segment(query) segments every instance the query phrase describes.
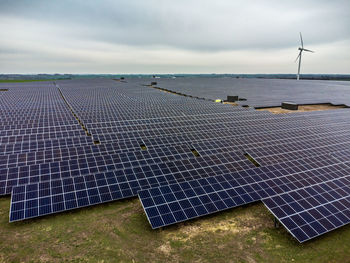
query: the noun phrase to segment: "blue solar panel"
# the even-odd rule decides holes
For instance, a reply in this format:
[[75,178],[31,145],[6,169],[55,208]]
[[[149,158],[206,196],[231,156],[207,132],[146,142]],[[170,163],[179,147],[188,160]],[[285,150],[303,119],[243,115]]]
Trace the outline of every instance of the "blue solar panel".
[[301,242],[303,242],[350,223],[350,174],[347,170],[347,175],[325,181],[312,186],[306,187],[281,195],[274,196],[264,200],[263,201],[265,205],[274,215],[288,230],[291,234]]
[[[156,228],[224,210],[252,202],[262,200],[269,209],[301,243],[350,222],[350,210],[349,206],[350,196],[350,169],[349,164],[343,164],[334,159],[333,162],[327,161],[324,166],[317,164],[316,168],[308,169],[302,163],[298,166],[289,164],[290,168],[296,170],[292,173],[282,174],[280,168],[268,166],[264,169],[256,168],[247,175],[244,171],[233,174],[218,176],[143,190],[138,193],[152,228]],[[241,179],[252,178],[250,184]],[[322,160],[324,158],[314,158],[314,161],[318,159]]]
[[304,104],[327,103],[331,102],[335,104],[344,104],[349,105],[350,101],[350,83],[347,81],[333,81],[311,80],[302,80],[270,79],[226,78],[207,78],[203,77],[199,78],[194,77],[190,78],[182,78],[170,79],[162,78],[157,81],[159,86],[168,90],[206,99],[210,99],[214,100],[219,98],[224,100],[229,96],[238,96],[247,100],[245,101],[238,101],[239,104],[245,104],[258,107],[275,106],[280,106],[282,101],[293,101],[299,104]]
[[[200,92],[193,86],[198,80],[159,80],[160,87],[174,89],[183,96],[167,93],[142,84],[149,80],[137,79],[122,82],[95,79],[97,80],[75,80],[40,83],[11,84],[8,91],[0,96],[0,194],[8,194],[12,192],[10,222],[69,210],[133,196],[139,194],[153,228],[159,227],[262,199],[265,204],[298,240],[302,242],[316,236],[309,227],[319,235],[325,231],[315,228],[317,223],[310,221],[307,225],[299,224],[293,228],[284,223],[290,219],[295,223],[295,215],[289,209],[280,214],[275,211],[287,205],[275,201],[284,194],[294,196],[299,190],[322,183],[329,184],[328,180],[343,180],[348,172],[347,165],[350,143],[350,116],[347,109],[319,112],[308,112],[285,115],[277,115],[264,111],[212,102],[213,91],[220,96],[231,90],[231,83],[248,92],[247,85],[251,85],[253,90],[266,89],[266,83],[271,83],[272,87],[281,91],[281,84],[292,85],[290,81],[256,81],[208,80]],[[344,207],[348,207],[345,201],[330,207],[331,199],[326,199],[327,208],[336,219],[328,215],[318,223],[328,231],[346,223],[342,215],[347,216]],[[262,104],[277,103],[284,96],[258,101],[263,93],[257,92],[259,98],[251,93],[242,94],[249,100],[238,103]],[[330,82],[309,82],[294,86],[298,89],[328,88]],[[307,102],[308,98],[294,91],[288,98]],[[333,91],[332,101],[346,101],[346,95]],[[245,156],[247,152],[261,166],[257,168]],[[198,93],[195,97],[205,97],[205,100],[182,95]],[[325,99],[322,94],[318,94],[315,103]],[[347,189],[342,189],[342,198],[348,200],[346,195]],[[333,184],[327,186],[337,191],[341,188]],[[330,166],[337,172],[336,177],[330,170]],[[342,88],[348,84],[337,82]],[[346,188],[349,181],[341,181]],[[325,225],[329,221],[334,228]],[[223,86],[211,85],[215,82]]]

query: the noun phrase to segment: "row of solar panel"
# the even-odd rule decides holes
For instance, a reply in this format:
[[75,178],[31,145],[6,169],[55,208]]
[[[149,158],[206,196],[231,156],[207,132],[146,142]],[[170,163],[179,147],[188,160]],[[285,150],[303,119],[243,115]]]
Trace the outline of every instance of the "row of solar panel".
[[[265,145],[259,144],[260,148],[256,149],[250,147],[246,142],[241,145],[242,146],[235,144],[230,147],[220,147],[215,150],[215,145],[210,149],[205,150],[198,146],[196,148],[199,152],[203,156],[209,153],[214,154],[225,153],[234,151],[236,149],[241,147],[243,151],[251,150],[253,156],[257,158],[262,157],[268,160],[272,157],[283,154],[285,157],[290,158],[292,154],[299,154],[312,155],[316,151],[313,149],[324,149],[326,146],[328,150],[335,149],[344,145],[344,141],[348,141],[349,135],[338,134],[340,135],[331,134],[331,136],[327,137],[313,138],[309,136],[304,138],[302,137],[298,138],[298,142],[286,139],[281,143],[275,142],[277,141],[266,143],[265,141]],[[133,151],[128,154],[113,154],[114,163],[125,161],[134,162],[137,164],[142,160],[147,159],[153,159],[153,162],[168,160],[170,160],[172,155],[174,156],[187,151],[184,157],[178,157],[184,159],[192,156],[187,145],[181,149],[180,147],[171,148],[164,150],[160,148],[146,153],[140,152],[138,158],[134,156],[137,156]],[[14,166],[18,167],[24,165],[26,161],[33,163],[35,160],[34,156],[26,160],[26,155],[22,155],[22,160],[18,159],[18,155],[13,155],[12,159],[5,155],[1,162],[1,167],[9,167]],[[41,155],[41,160],[47,163],[52,162],[52,153],[48,153],[45,155]],[[100,156],[101,152],[91,153],[91,157],[96,158]],[[79,154],[81,159],[89,158],[89,155],[83,155]],[[71,159],[67,150],[66,155],[66,159]],[[57,154],[62,157],[60,152],[58,150]],[[114,152],[108,152],[109,156]],[[251,137],[246,139],[250,141]],[[243,144],[246,147],[242,147]]]
[[[147,185],[143,185],[143,181],[134,178],[130,181],[125,180],[121,180],[122,175],[117,171],[84,176],[83,177],[69,178],[47,182],[30,184],[29,185],[14,187],[12,195],[12,199],[11,216],[16,215],[16,217],[11,217],[11,220],[19,220],[28,217],[33,217],[32,212],[26,213],[27,208],[39,210],[39,202],[38,198],[45,197],[45,200],[55,202],[53,196],[60,195],[58,202],[60,203],[61,211],[75,208],[78,206],[70,207],[69,205],[65,207],[64,203],[66,200],[80,203],[76,200],[82,198],[78,192],[85,192],[85,200],[94,199],[99,199],[98,202],[109,201],[116,198],[128,197],[136,194],[142,186],[146,189]],[[222,177],[231,178],[237,187],[240,184],[236,183],[241,180],[241,184],[255,183],[259,180],[266,189],[266,179],[270,179],[264,173],[273,171],[277,174],[272,174],[276,177],[280,177],[281,173],[280,167],[255,168],[241,173],[223,173]],[[283,165],[288,168],[299,172],[305,168],[298,163],[292,162]],[[142,180],[150,180],[150,185],[159,185],[162,181],[153,180],[153,183],[149,177]],[[173,182],[177,180],[172,174],[169,174],[169,182]],[[28,203],[34,199],[36,206],[23,204],[24,202]],[[105,199],[100,197],[104,192],[109,198]],[[21,207],[13,207],[17,203],[22,203]],[[213,190],[212,184],[207,188]],[[66,199],[64,195],[69,195],[69,198]],[[333,163],[340,162],[333,159]],[[115,192],[115,197],[110,194]],[[162,204],[166,199],[161,199]],[[269,196],[266,192],[263,196]],[[285,170],[285,174],[290,173]],[[182,195],[179,197],[184,197],[187,195]],[[141,199],[144,195],[140,194]],[[89,205],[89,202],[83,205]],[[213,180],[210,177],[209,181]],[[40,213],[35,215],[37,217]],[[189,183],[183,183],[187,185]],[[42,205],[47,206],[47,204]]]
[[[111,154],[122,153],[120,143],[116,143],[97,145],[83,145],[78,147],[58,148],[26,153],[20,153],[8,155],[0,155],[0,168],[5,168],[13,166],[19,166],[28,165],[27,162],[34,162],[38,164],[46,162],[50,162],[54,160],[75,159],[81,156],[88,157],[93,154]],[[199,150],[203,155],[202,150],[206,151],[210,150],[212,154],[225,152],[227,147],[231,147],[245,149],[261,147],[294,142],[297,140],[300,142],[315,138],[315,132],[311,129],[299,131],[296,137],[294,132],[285,131],[277,134],[253,135],[247,135],[240,137],[232,137],[229,141],[225,138],[218,138],[206,141],[192,142],[192,148]],[[343,135],[348,130],[349,126],[343,126],[335,130],[331,129],[329,131],[325,129],[319,132],[316,138],[324,138],[326,136]],[[148,145],[146,154],[152,155],[160,151],[169,151],[168,155],[171,155],[171,146],[179,149],[184,145],[167,145],[167,148],[153,144],[154,145]],[[129,144],[129,155],[137,154],[137,151],[140,150],[140,143],[137,142],[132,148]],[[186,149],[188,150],[190,146],[186,145]],[[142,150],[142,155],[145,153]]]
[[0,155],[5,155],[9,154],[18,153],[33,152],[42,150],[49,149],[64,147],[76,146],[85,145],[89,145],[93,144],[92,138],[88,136],[82,137],[76,137],[56,139],[53,139],[41,141],[25,142],[21,143],[13,144],[0,145]]
[[[215,125],[216,128],[222,126],[231,127],[234,125],[261,126],[265,126],[269,124],[285,124],[298,122],[300,125],[309,123],[310,121],[302,116],[298,117],[281,119],[277,118],[271,118],[270,116],[264,117],[260,115],[242,114],[243,116],[239,118],[232,116],[218,116],[212,115],[204,116],[201,120],[179,121],[168,121],[163,123],[135,125],[122,126],[120,123],[114,125],[116,126],[109,125],[109,127],[99,128],[91,128],[87,126],[91,131],[96,131],[96,133],[116,133],[147,130],[170,128],[193,127],[199,127],[205,125]],[[313,120],[313,122],[318,123],[322,123],[327,124],[329,120],[334,122],[334,116],[329,117],[325,116],[322,120]],[[342,114],[337,115],[339,122],[344,121],[348,121],[349,117],[345,113],[341,112]]]
[[[302,164],[310,165],[310,160],[286,163],[282,167],[293,170],[294,174],[287,170],[271,166],[263,168],[255,168],[239,173],[222,173],[216,176],[171,186],[163,186],[161,191],[159,188],[138,192],[153,227],[162,226],[247,203],[271,196],[314,184],[320,180],[320,174],[325,175],[327,180],[334,180],[339,174],[349,172],[350,168],[334,159],[322,164],[323,158],[314,158],[311,163],[311,170]],[[122,198],[134,195],[143,186],[141,180],[134,180],[127,183],[120,183],[120,174],[108,172],[103,174],[52,181],[47,183],[33,184],[14,188],[12,197],[11,220],[18,220],[54,212],[62,211],[93,204]],[[330,174],[331,167],[335,172]],[[200,187],[194,186],[200,183]],[[175,201],[179,206],[174,205]],[[180,206],[183,209],[177,210]]]
[[[302,242],[349,222],[350,218],[341,213],[337,216],[328,217],[328,221],[324,219],[325,223],[319,222],[320,218],[315,217],[303,218],[307,221],[294,219],[298,213],[307,216],[307,210],[319,208],[343,197],[350,198],[350,190],[348,186],[350,169],[348,164],[343,164],[336,160],[329,159],[322,164],[322,158],[311,168],[306,168],[302,165],[293,165],[288,169],[295,169],[294,173],[288,172],[284,174],[282,169],[272,170],[271,167],[266,167],[263,173],[260,168],[255,168],[255,172],[250,172],[252,180],[250,183],[242,182],[236,178],[241,177],[240,172],[229,176],[218,176],[140,191],[139,196],[153,228],[167,225],[223,210],[254,201],[262,200],[276,216],[297,239]],[[337,187],[331,185],[346,180],[341,186],[343,190],[340,195]],[[341,225],[338,221],[340,214],[343,220]],[[299,198],[295,198],[294,193],[299,193]],[[315,226],[310,228],[309,224],[315,223]],[[310,166],[309,161],[305,164]],[[332,215],[329,211],[327,216]],[[320,223],[324,228],[319,227]],[[338,212],[333,209],[333,213]]]
[[25,135],[38,134],[49,133],[64,132],[68,132],[77,130],[81,129],[81,127],[78,123],[74,125],[52,126],[40,128],[20,129],[4,130],[0,131],[0,137],[14,136],[19,135]]
[[[326,149],[330,152],[338,150],[348,146],[348,144],[343,142],[344,140],[344,136],[339,136],[339,138],[333,136],[328,139],[324,138],[311,140],[301,141],[297,143],[282,144],[278,144],[273,147],[269,146],[265,146],[265,148],[260,149],[260,155],[265,158],[273,160],[276,162],[276,158],[274,156],[280,157],[277,161],[281,161],[281,158],[287,159],[295,155],[296,157],[301,155],[308,156],[315,154]],[[99,166],[98,163],[99,159],[102,167],[109,163],[112,169],[123,168],[123,163],[126,162],[131,163],[131,166],[141,165],[145,163],[151,164],[171,160],[173,155],[175,159],[186,159],[193,155],[189,152],[185,153],[187,147],[183,147],[183,156],[180,155],[179,148],[169,149],[163,152],[161,149],[150,154],[143,154],[140,151],[138,156],[133,153],[126,155],[112,155],[113,161],[100,155],[81,156],[81,160],[91,159],[89,165],[93,167]],[[39,171],[48,170],[48,166],[43,163],[40,165],[31,165],[30,167],[18,169],[1,169],[3,175],[7,174],[7,178],[18,178],[19,173],[24,173],[30,170],[35,171],[35,176]],[[216,151],[215,154],[223,154],[234,151],[234,148],[226,147],[228,148],[222,148]],[[63,162],[65,169],[61,168],[61,170],[68,170],[77,175],[80,173],[71,168],[66,166],[68,162]],[[209,154],[213,154],[213,149],[211,149],[207,152],[199,148],[198,148],[201,155],[205,156]],[[58,167],[62,167],[56,162],[58,166],[54,166],[50,156],[49,155],[47,163],[51,163],[52,167],[58,171]],[[8,160],[9,163],[14,163],[18,168],[17,159]],[[253,156],[259,156],[256,150],[252,149]],[[70,165],[74,166],[78,162],[71,160]],[[85,174],[89,171],[88,167],[84,167]],[[307,147],[307,152],[305,152],[304,147]],[[82,165],[86,165],[83,161]],[[120,166],[112,166],[118,164]]]
[[[9,190],[13,184],[33,182],[25,186],[14,186],[11,207],[11,220],[17,220],[118,199],[136,195],[138,190],[205,177],[212,181],[213,176],[230,176],[245,188],[239,188],[237,201],[241,199],[246,203],[258,196],[255,192],[244,193],[258,178],[252,175],[256,168],[266,176],[261,177],[260,188],[268,194],[265,198],[273,196],[272,192],[279,193],[290,191],[311,185],[320,174],[330,172],[326,169],[311,172],[308,177],[313,179],[301,184],[304,174],[299,175],[301,170],[308,172],[313,169],[330,165],[340,174],[348,172],[347,168],[336,166],[341,160],[324,154],[324,150],[330,153],[348,149],[348,120],[346,111],[337,111],[327,114],[305,114],[283,117],[266,113],[244,114],[254,111],[202,101],[194,101],[193,105],[187,105],[194,100],[167,94],[153,89],[130,85],[119,87],[113,83],[103,83],[104,87],[97,80],[95,85],[77,87],[68,82],[62,90],[66,99],[84,123],[107,122],[90,125],[98,128],[93,132],[102,132],[102,136],[93,133],[93,140],[112,140],[116,138],[124,138],[111,146],[107,144],[104,149],[126,152],[125,154],[109,154],[104,158],[106,151],[100,150],[75,159],[68,155],[68,161],[55,162],[51,159],[53,155],[39,154],[46,149],[59,149],[70,148],[59,140],[47,140],[31,142],[30,147],[24,143],[3,147],[9,152],[21,149],[39,150],[35,155],[41,165],[21,166],[17,171],[5,168]],[[182,144],[186,142],[199,152],[200,157],[195,157],[188,151],[177,161],[172,160],[167,156],[180,151],[164,149],[166,145]],[[258,160],[270,155],[273,163],[281,163],[274,166],[255,168],[237,149],[251,149],[250,154]],[[4,165],[27,164],[28,158],[18,156],[4,159]],[[285,161],[313,155],[319,156],[320,159],[308,159],[296,163]],[[92,140],[85,144],[78,137],[71,146],[83,145],[92,145]],[[90,171],[85,177],[79,173],[80,164],[83,171]],[[155,163],[147,165],[147,153]],[[214,207],[222,209],[222,204],[215,200]],[[206,211],[212,213],[213,206],[207,204]],[[140,151],[141,142],[146,146],[147,151]],[[336,133],[330,129],[332,125],[339,128]],[[226,141],[234,143],[220,149]],[[214,125],[207,123],[201,125],[200,120],[218,124]],[[101,127],[111,127],[111,130],[97,130]],[[235,171],[246,169],[237,177]],[[214,181],[209,182],[213,190],[216,185]],[[116,150],[118,144],[125,148]],[[204,210],[195,211],[199,216]],[[138,131],[128,136],[129,131]],[[250,128],[239,128],[251,124]],[[154,154],[154,149],[158,149],[159,153]],[[340,156],[346,157],[345,150]],[[194,211],[186,210],[189,215]],[[173,220],[167,216],[167,222]],[[109,172],[106,167],[114,169]],[[64,172],[58,175],[61,168]],[[62,178],[62,174],[70,177]],[[163,209],[164,215],[169,213]],[[254,127],[253,120],[258,124]],[[54,176],[47,174],[52,171]],[[191,125],[191,120],[197,123]],[[221,122],[223,127],[217,127]],[[34,160],[32,155],[29,162]],[[297,176],[292,174],[298,172]],[[310,237],[310,233],[305,234]]]
[[[299,122],[294,123],[294,122],[283,124],[266,123],[265,125],[256,126],[252,125],[248,125],[244,128],[240,128],[240,125],[233,123],[214,125],[206,124],[202,125],[185,127],[175,128],[160,129],[137,131],[133,131],[118,133],[114,132],[110,133],[106,133],[94,135],[95,138],[99,138],[101,142],[102,141],[109,141],[122,140],[130,138],[146,138],[163,136],[175,134],[194,134],[201,133],[206,131],[210,131],[212,133],[209,135],[216,134],[222,134],[217,136],[224,136],[227,132],[238,135],[249,133],[249,134],[256,133],[273,132],[279,129],[279,130],[286,129],[284,130],[294,129],[300,127],[312,127],[316,125],[321,125],[324,123],[303,122]],[[327,124],[333,123],[330,120]],[[349,123],[350,119],[345,120]],[[262,126],[266,126],[264,130]]]
[[[8,153],[8,152],[12,152],[14,148],[24,149],[29,147],[29,145],[27,144],[18,144],[20,145],[16,145],[12,147],[13,146],[0,146],[1,147],[4,149],[3,152]],[[332,122],[327,122],[329,126]],[[263,129],[259,129],[263,132],[265,131]],[[42,142],[47,144],[50,145],[50,143]],[[221,134],[220,136],[224,136],[223,137],[226,135]],[[15,151],[17,152],[21,152],[21,150],[17,150],[19,151]],[[9,149],[11,150],[6,150],[6,148]],[[33,142],[30,144],[33,145]],[[197,135],[195,136],[199,136],[201,135]],[[40,142],[37,143],[40,144]],[[244,131],[247,132],[249,131]],[[153,143],[148,143],[151,144]]]
[[[283,153],[289,153],[293,148],[293,152],[303,150],[305,146],[308,147],[307,154],[312,154],[312,148],[335,144],[336,145],[342,144],[344,138],[348,138],[347,131],[331,131],[328,133],[320,133],[316,138],[313,132],[307,130],[295,137],[290,137],[291,133],[289,132],[271,136],[247,136],[226,142],[220,138],[214,141],[206,142],[199,144],[192,144],[192,147],[196,149],[202,155],[209,151],[212,154],[224,153],[238,149],[245,151],[252,149],[252,154],[256,159],[265,158],[261,163],[268,163],[272,155]],[[17,167],[30,164],[38,164],[48,162],[81,158],[87,158],[91,156],[98,156],[102,154],[113,154],[120,153],[119,144],[115,143],[106,148],[105,145],[97,146],[86,145],[80,147],[78,152],[76,148],[63,148],[50,151],[47,150],[39,152],[25,153],[0,156],[0,168]],[[160,156],[169,158],[173,155],[190,150],[189,145],[179,145],[174,148],[170,147],[166,149],[150,147],[147,152],[143,151],[131,151],[122,158],[135,159],[135,155],[143,156],[137,160],[144,159],[144,156],[155,158]],[[138,150],[140,149],[138,144]]]
[[219,98],[224,99],[229,95],[238,95],[248,100],[237,102],[255,106],[278,106],[285,100],[289,101],[291,100],[297,103],[308,103],[333,102],[337,104],[349,104],[350,93],[344,91],[348,90],[349,86],[349,82],[315,81],[304,81],[269,79],[251,79],[219,78],[197,78],[169,79],[163,78],[157,80],[159,86],[166,89],[190,95],[211,99],[215,99]]
[[[47,173],[51,172],[51,176],[55,175],[58,176],[60,175],[53,173],[58,170],[58,166],[53,166],[51,162],[50,167],[54,170],[50,170],[48,165],[42,166],[42,169],[39,169],[39,166],[32,166],[33,171],[32,169],[31,171],[33,176],[35,176],[30,178],[33,180],[38,180],[38,175],[41,171],[41,175],[45,175],[46,173],[43,171],[47,171]],[[75,168],[74,170],[75,165],[78,169],[78,162],[62,162],[62,165],[61,170],[68,176],[73,175],[71,176],[75,176],[80,173]],[[8,179],[12,178],[14,180],[8,180],[7,183],[17,183],[18,181],[18,174],[14,173],[13,175],[9,174],[9,175]],[[107,164],[104,161],[102,165],[102,170],[106,169]],[[29,169],[27,169],[23,168],[22,172],[29,174]],[[83,162],[82,165],[85,166],[80,168],[85,168],[85,171],[88,172],[88,168],[87,170],[86,167],[87,164]],[[96,166],[99,166],[95,163],[92,163],[92,167],[96,170]],[[44,180],[48,180],[49,178],[47,176],[43,176]],[[22,177],[24,178],[20,178],[25,182],[28,178]],[[346,149],[349,146],[345,144],[344,148]],[[74,171],[76,174],[72,173],[71,175],[70,171]],[[202,159],[196,159],[197,162],[201,160]],[[217,163],[221,161],[216,159]],[[112,166],[112,169],[118,168]],[[336,149],[340,149],[338,145]],[[120,166],[120,168],[124,168],[126,167]],[[109,160],[111,166],[111,160]],[[14,172],[13,168],[11,170]],[[101,163],[102,159],[100,159]],[[314,153],[317,154],[317,152]],[[71,167],[68,166],[71,165]]]

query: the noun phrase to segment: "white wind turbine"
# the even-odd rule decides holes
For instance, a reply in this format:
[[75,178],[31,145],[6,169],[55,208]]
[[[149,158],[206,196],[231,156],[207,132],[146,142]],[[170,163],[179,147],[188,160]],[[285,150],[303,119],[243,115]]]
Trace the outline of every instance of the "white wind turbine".
[[299,53],[295,61],[295,62],[299,59],[298,67],[297,80],[299,80],[300,72],[301,62],[302,52],[305,51],[314,53],[314,51],[307,49],[305,49],[303,45],[303,41],[301,31],[300,33],[301,47],[298,48],[299,52]]

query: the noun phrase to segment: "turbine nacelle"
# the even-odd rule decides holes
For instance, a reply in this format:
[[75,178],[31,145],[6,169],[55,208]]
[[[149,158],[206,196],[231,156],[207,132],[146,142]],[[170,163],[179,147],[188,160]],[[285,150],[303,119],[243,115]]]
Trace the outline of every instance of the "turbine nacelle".
[[314,53],[314,51],[307,49],[299,47],[298,50],[301,51],[305,51]]
[[303,49],[303,51],[311,52],[312,53],[316,53],[314,51],[307,49]]

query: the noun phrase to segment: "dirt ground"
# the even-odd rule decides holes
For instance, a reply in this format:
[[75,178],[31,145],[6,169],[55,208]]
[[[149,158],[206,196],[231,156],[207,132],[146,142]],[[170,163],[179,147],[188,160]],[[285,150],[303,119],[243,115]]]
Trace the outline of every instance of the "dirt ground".
[[238,106],[238,104],[234,102],[223,102],[223,104],[229,104],[233,106]]
[[336,106],[331,104],[317,104],[313,105],[299,105],[298,110],[291,110],[283,109],[280,107],[263,108],[257,109],[255,110],[262,111],[269,111],[275,114],[295,113],[300,112],[317,111],[330,110],[342,108],[344,108],[347,106],[340,105]]

